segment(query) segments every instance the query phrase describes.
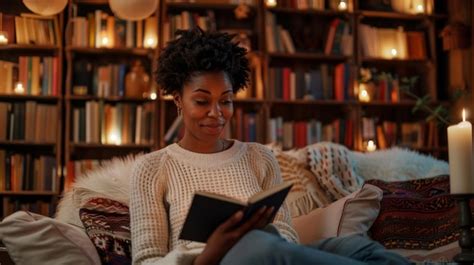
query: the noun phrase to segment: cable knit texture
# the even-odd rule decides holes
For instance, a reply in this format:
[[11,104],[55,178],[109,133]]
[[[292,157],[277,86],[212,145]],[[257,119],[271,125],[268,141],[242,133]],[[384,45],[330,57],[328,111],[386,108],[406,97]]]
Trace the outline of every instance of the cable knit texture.
[[[256,143],[243,143],[234,139],[233,145],[228,149],[219,153],[207,154],[195,153],[182,148],[178,144],[173,144],[163,149],[144,156],[138,160],[133,171],[130,202],[133,264],[191,264],[194,258],[202,251],[204,244],[181,240],[178,239],[195,191],[205,191],[217,193],[245,201],[249,197],[255,193],[268,188],[282,181],[278,164],[276,158],[270,150],[264,146]],[[297,234],[292,227],[289,213],[285,204],[278,213],[273,223],[283,237],[289,241],[298,242]]]

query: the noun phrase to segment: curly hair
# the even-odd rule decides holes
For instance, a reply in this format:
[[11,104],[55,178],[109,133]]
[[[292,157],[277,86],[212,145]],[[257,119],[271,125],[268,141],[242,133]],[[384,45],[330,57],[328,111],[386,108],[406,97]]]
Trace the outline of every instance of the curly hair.
[[184,85],[193,75],[205,72],[218,72],[222,71],[226,73],[230,80],[234,93],[245,87],[249,81],[249,61],[246,57],[246,50],[238,46],[238,44],[232,42],[233,35],[227,33],[213,32],[205,32],[198,27],[190,30],[178,30],[176,33],[181,36],[167,44],[160,55],[155,73],[157,83],[165,94],[172,94],[175,92],[182,92]]

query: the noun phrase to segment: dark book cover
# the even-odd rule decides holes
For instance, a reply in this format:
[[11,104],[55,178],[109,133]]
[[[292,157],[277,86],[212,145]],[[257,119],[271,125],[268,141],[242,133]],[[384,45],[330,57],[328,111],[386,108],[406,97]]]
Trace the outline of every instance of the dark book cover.
[[217,227],[230,218],[235,213],[240,210],[244,210],[244,216],[241,221],[241,224],[249,220],[262,206],[274,207],[272,220],[283,203],[292,186],[292,183],[282,183],[271,188],[260,192],[249,198],[248,202],[242,202],[220,195],[203,192],[197,192],[194,197],[179,238],[183,240],[188,240],[200,242],[206,242],[209,237]]

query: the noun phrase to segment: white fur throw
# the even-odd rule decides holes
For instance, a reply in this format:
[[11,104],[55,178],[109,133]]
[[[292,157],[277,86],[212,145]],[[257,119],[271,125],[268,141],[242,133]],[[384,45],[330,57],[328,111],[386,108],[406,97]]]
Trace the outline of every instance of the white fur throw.
[[127,205],[129,204],[130,177],[132,172],[133,166],[136,156],[129,156],[125,158],[116,158],[102,163],[100,168],[90,171],[83,175],[76,178],[70,191],[65,192],[58,206],[55,219],[84,228],[79,216],[79,209],[84,202],[90,198],[95,197],[101,197],[116,200]]

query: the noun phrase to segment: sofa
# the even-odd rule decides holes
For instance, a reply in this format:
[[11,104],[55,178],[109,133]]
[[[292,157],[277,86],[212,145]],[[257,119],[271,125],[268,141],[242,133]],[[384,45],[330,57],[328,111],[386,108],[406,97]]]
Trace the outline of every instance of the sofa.
[[[268,146],[274,153],[279,163],[283,179],[294,183],[286,202],[293,218],[293,223],[303,243],[328,237],[359,233],[372,237],[388,248],[401,254],[416,262],[442,262],[451,261],[454,255],[460,252],[457,242],[459,235],[457,229],[458,210],[454,201],[449,195],[449,168],[447,163],[409,150],[397,148],[369,153],[352,152],[343,146],[331,143],[318,143],[296,150],[284,151],[273,145]],[[137,157],[132,156],[124,158],[116,158],[103,163],[100,167],[77,178],[71,188],[65,191],[59,204],[55,219],[23,211],[16,212],[0,222],[0,238],[5,245],[9,255],[0,247],[0,264],[8,264],[8,256],[17,264],[59,264],[129,264],[131,260],[128,206],[129,196],[129,179],[134,161]]]

